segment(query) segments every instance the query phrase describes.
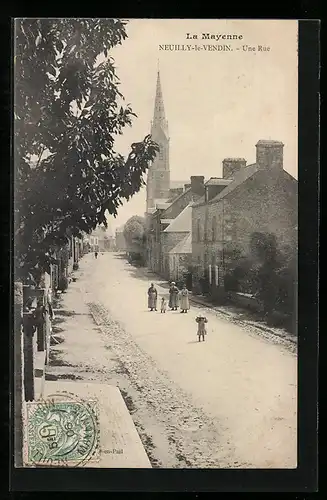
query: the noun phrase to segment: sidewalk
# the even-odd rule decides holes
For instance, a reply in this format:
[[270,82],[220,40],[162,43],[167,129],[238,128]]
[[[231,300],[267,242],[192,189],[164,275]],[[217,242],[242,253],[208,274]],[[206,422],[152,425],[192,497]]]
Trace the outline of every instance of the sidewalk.
[[45,398],[50,394],[65,392],[71,393],[85,400],[94,399],[98,400],[99,410],[100,443],[101,451],[100,462],[87,466],[103,468],[151,468],[151,464],[140,439],[119,388],[110,382],[110,377],[105,375],[110,369],[113,363],[108,352],[105,348],[102,335],[98,328],[95,324],[85,301],[87,294],[83,284],[88,264],[86,255],[80,264],[80,270],[75,272],[76,282],[71,282],[66,293],[61,294],[60,298],[55,300],[54,307],[53,335],[50,348],[49,362],[46,366],[44,385],[39,391],[39,398]]

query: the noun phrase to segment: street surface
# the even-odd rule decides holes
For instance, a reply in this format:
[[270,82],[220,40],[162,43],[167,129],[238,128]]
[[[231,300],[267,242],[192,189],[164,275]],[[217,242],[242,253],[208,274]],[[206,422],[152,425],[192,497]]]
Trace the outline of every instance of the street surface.
[[[146,450],[154,467],[292,468],[297,466],[297,356],[284,346],[256,335],[210,310],[204,310],[208,320],[208,334],[205,342],[197,342],[195,317],[201,309],[192,305],[187,315],[169,311],[161,315],[159,303],[162,295],[167,295],[168,289],[160,286],[162,280],[130,265],[118,254],[104,253],[96,259],[90,253],[81,260],[76,283],[72,283],[64,299],[79,317],[80,329],[63,331],[64,342],[55,348],[62,359],[48,368],[52,376],[92,380],[117,384],[121,390]],[[147,290],[153,281],[158,291],[158,313],[147,310]],[[83,305],[88,307],[98,327],[84,329],[90,320],[85,314],[76,312]]]

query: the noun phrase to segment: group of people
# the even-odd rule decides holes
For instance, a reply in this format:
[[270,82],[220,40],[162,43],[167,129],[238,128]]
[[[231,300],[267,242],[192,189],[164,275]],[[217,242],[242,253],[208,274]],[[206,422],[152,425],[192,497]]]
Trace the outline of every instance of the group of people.
[[[171,311],[177,311],[178,307],[180,307],[182,313],[186,313],[190,309],[189,300],[189,293],[185,284],[180,292],[175,283],[176,282],[171,282],[169,290],[169,299],[168,306]],[[148,308],[152,311],[157,311],[157,306],[158,294],[156,288],[152,282],[148,292]],[[167,302],[165,297],[163,296],[161,300],[160,311],[161,313],[165,313],[167,309]]]
[[[171,282],[169,289],[169,299],[168,306],[171,311],[177,311],[178,307],[180,307],[180,313],[186,313],[190,309],[189,298],[189,292],[185,284],[180,292],[177,287],[175,282]],[[199,342],[205,340],[205,336],[207,333],[206,324],[209,322],[205,316],[201,314],[196,317],[196,322],[198,326],[197,333]],[[148,292],[148,308],[152,311],[157,311],[157,306],[158,294],[156,288],[152,282]],[[161,313],[165,313],[167,308],[167,302],[164,296],[161,298],[160,311]]]

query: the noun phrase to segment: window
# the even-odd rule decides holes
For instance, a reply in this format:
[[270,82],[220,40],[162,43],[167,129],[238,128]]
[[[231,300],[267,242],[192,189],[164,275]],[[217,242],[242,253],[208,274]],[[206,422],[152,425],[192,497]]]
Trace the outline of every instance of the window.
[[216,241],[217,239],[217,219],[215,215],[212,220],[212,241]]
[[159,155],[159,159],[162,160],[163,160],[164,157],[163,150],[162,146],[160,146]]

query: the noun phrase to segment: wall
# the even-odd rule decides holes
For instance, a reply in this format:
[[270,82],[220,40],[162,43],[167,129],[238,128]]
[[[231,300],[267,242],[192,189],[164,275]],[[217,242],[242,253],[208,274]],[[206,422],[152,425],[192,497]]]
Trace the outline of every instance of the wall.
[[192,254],[173,254],[169,256],[169,279],[177,281],[182,278],[185,273],[187,273],[189,267],[192,263]]
[[286,173],[282,171],[274,173],[265,171],[260,171],[237,188],[226,198],[229,203],[225,204],[225,217],[230,222],[231,228],[226,234],[230,241],[235,241],[247,254],[249,250],[250,235],[255,231],[272,233],[276,235],[279,247],[286,245],[297,249],[297,226],[298,222],[297,211],[297,181],[293,179]]
[[186,232],[166,232],[168,233],[162,232],[161,235],[161,243],[162,261],[160,271],[161,275],[169,280],[170,277],[169,251],[173,249],[177,244],[185,238],[189,234],[186,230]]
[[[288,246],[296,253],[297,243],[297,181],[280,169],[261,170],[248,179],[223,199],[215,203],[193,207],[192,212],[192,264],[197,267],[201,275],[209,264],[222,266],[224,257],[225,264],[228,264],[227,247],[234,247],[239,248],[248,255],[251,234],[256,231],[273,233],[276,235],[279,247]],[[214,239],[212,229],[213,217],[216,217],[215,232]],[[200,227],[200,241],[198,241],[198,220]]]

